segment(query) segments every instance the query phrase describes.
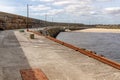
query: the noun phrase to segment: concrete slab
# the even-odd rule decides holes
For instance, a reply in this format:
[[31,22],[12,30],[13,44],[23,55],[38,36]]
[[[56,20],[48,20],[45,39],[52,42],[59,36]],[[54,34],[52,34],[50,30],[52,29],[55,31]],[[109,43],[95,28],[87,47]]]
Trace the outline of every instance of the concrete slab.
[[96,60],[86,56],[66,47],[54,42],[49,40],[42,36],[39,36],[35,35],[35,39],[30,39],[29,36],[30,33],[26,32],[25,33],[21,33],[17,31],[15,31],[15,34],[20,44],[22,49],[23,49],[24,56],[26,57],[28,64],[30,68],[37,68],[42,69],[42,70],[46,75],[49,79],[50,80],[119,80],[120,78],[120,71],[110,66],[100,62]]
[[49,40],[42,36],[39,36],[35,35],[35,39],[30,39],[29,36],[30,33],[26,32],[25,33],[21,33],[18,31],[4,31],[0,32],[0,80],[22,80],[20,72],[21,69],[26,69],[37,68],[42,70],[50,80],[120,80],[120,71],[112,67],[102,63],[96,60],[86,56],[66,47],[54,42]]
[[30,66],[27,60],[25,55],[24,54],[22,49],[15,35],[14,36],[14,32],[12,30],[10,31],[2,31],[0,34],[0,36],[3,36],[1,37],[0,38],[0,80],[22,80],[21,77],[20,73],[19,72],[20,69],[26,68],[30,68]]

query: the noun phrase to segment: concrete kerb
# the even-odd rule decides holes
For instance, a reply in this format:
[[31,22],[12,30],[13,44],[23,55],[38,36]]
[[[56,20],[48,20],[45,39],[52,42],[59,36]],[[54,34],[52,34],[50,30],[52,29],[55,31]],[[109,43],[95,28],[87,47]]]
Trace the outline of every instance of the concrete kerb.
[[[83,54],[95,59],[109,65],[115,68],[120,70],[120,64],[111,60],[109,60],[109,59],[104,57],[100,55],[98,55],[95,53],[91,51],[89,51],[85,49],[79,48],[70,44],[64,42],[56,39],[52,37],[48,36],[44,36],[47,38],[53,41],[65,46],[70,48]],[[41,35],[40,33],[38,34],[38,32],[33,31],[29,31],[27,32],[31,32],[38,35]]]

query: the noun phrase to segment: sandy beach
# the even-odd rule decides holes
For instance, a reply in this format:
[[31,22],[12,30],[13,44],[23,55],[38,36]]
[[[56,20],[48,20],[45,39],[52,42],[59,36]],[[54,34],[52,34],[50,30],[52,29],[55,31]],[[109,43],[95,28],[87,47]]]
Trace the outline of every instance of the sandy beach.
[[120,33],[120,29],[107,29],[95,28],[92,28],[88,29],[78,30],[72,31],[75,32],[95,32],[102,33],[100,32],[105,33]]

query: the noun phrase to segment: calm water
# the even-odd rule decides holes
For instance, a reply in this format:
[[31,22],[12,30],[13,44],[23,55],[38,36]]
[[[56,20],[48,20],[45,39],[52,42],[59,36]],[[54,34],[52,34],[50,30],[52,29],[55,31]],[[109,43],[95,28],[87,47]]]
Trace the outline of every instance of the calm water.
[[69,43],[81,48],[85,48],[89,50],[91,50],[97,52],[97,54],[101,54],[108,58],[109,58],[115,61],[120,62],[120,33],[97,33],[93,32],[95,33],[87,32],[61,32],[57,37],[57,39],[61,40],[65,42]]

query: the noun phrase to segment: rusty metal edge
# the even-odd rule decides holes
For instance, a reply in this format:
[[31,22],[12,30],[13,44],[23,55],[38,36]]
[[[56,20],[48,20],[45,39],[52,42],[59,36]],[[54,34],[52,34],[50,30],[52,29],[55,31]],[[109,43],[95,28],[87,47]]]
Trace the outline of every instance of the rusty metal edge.
[[[85,50],[86,49],[79,48],[70,44],[64,42],[49,36],[47,36],[45,37],[53,41],[65,46],[77,51],[83,54],[95,59],[99,61],[109,65],[115,68],[120,70],[120,64],[109,59],[96,54],[94,52]],[[31,32],[32,32],[36,34],[36,32],[32,31],[28,31]],[[37,35],[38,35],[38,34],[37,33]]]

